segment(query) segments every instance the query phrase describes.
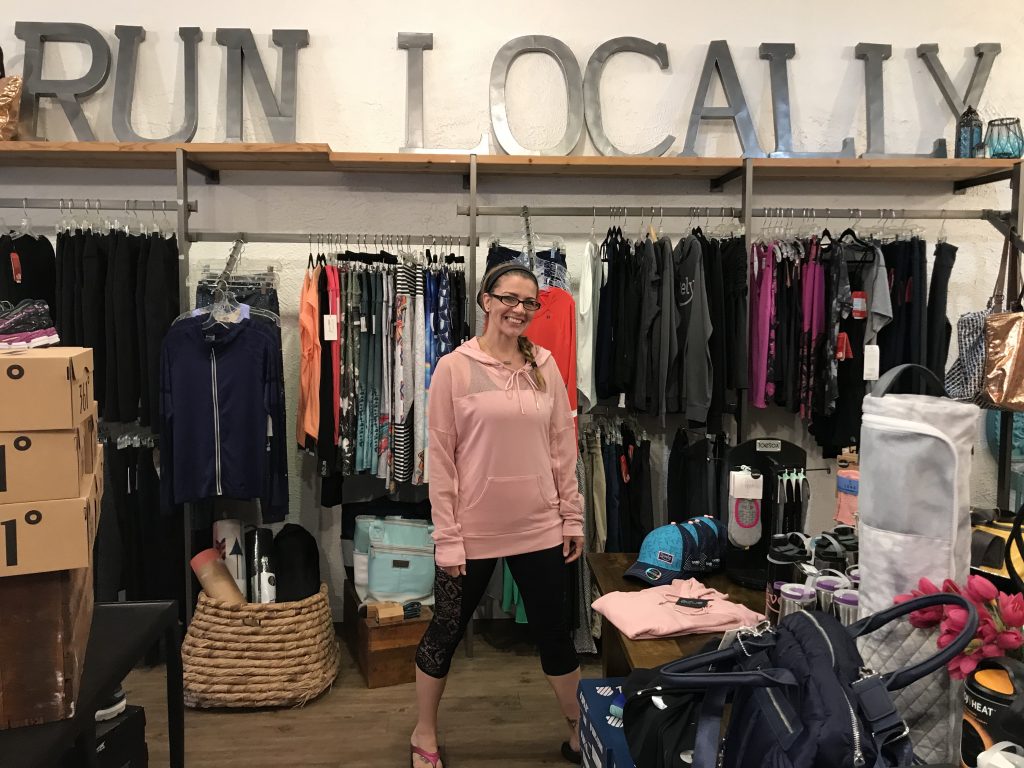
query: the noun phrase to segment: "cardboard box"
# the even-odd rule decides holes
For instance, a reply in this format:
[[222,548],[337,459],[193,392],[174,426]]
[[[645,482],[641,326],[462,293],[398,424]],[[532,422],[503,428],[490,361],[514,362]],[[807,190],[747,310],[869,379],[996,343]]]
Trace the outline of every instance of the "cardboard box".
[[[95,472],[87,477],[88,494],[78,498],[17,503],[0,505],[0,584],[8,577],[88,567],[90,563],[103,490],[103,467],[102,452],[97,445],[94,464]],[[0,602],[0,616],[6,617]]]
[[52,347],[27,350],[16,350],[0,352],[0,427],[0,431],[75,429],[88,413],[95,411],[93,384],[93,349],[70,347]]
[[91,567],[77,569],[0,578],[0,654],[4,670],[0,678],[0,730],[66,719],[74,715],[93,612],[93,583]]
[[76,428],[69,430],[0,432],[0,505],[21,502],[74,498],[88,496],[95,468],[97,445],[97,420],[94,413],[89,413]]
[[[56,506],[88,501],[77,505],[74,537],[80,537],[85,555],[85,567],[29,573],[0,578],[0,658],[0,730],[69,718],[74,715],[93,613],[92,553],[103,488],[103,453],[97,454],[90,494],[84,499],[44,502],[36,506],[44,515],[51,512],[60,523]],[[33,548],[25,549],[21,527],[3,526],[1,533],[13,530],[18,532],[18,564],[13,568],[5,565],[10,555],[10,546],[0,553],[0,575],[21,568],[35,556]],[[0,505],[0,521],[10,520],[6,512],[21,505]],[[83,528],[77,523],[84,513],[86,522]],[[64,538],[59,525],[54,537]]]
[[581,680],[578,689],[578,699],[581,707],[580,740],[583,765],[589,768],[635,768],[629,752],[621,719],[610,716],[609,709],[615,694],[619,692],[623,680],[619,678]]

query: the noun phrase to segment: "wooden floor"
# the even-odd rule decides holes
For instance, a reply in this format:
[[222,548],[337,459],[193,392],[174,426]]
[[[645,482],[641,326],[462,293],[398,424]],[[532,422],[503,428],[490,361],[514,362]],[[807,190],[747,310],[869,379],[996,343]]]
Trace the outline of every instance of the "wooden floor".
[[[186,710],[186,751],[188,768],[355,768],[364,766],[398,768],[408,766],[408,738],[415,721],[414,685],[368,690],[342,642],[342,671],[332,690],[303,709],[236,712]],[[456,658],[441,711],[442,740],[446,743],[450,768],[526,768],[549,765],[568,765],[558,753],[566,729],[553,695],[541,671],[538,657],[519,643],[495,642],[508,650],[499,650],[478,636],[473,659],[466,659],[461,649]],[[124,685],[130,704],[145,706],[151,767],[168,766],[164,670],[160,667],[133,672]],[[596,659],[584,660],[583,677],[601,677]]]

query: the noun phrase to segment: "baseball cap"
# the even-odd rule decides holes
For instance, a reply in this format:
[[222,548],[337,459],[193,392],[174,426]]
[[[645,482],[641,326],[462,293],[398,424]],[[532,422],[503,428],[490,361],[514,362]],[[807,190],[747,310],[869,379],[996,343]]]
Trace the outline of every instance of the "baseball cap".
[[699,517],[682,524],[675,523],[659,527],[649,532],[643,541],[638,559],[625,573],[625,577],[633,578],[652,586],[666,585],[679,578],[687,578],[718,569],[721,564],[721,546],[723,531],[718,522],[710,517]]

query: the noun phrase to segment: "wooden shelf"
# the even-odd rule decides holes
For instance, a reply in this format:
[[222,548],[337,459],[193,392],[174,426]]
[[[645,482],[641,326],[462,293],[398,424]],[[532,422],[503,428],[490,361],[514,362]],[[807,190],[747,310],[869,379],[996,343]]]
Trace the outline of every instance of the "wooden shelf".
[[478,171],[482,174],[521,175],[543,175],[626,177],[677,177],[701,179],[714,179],[742,169],[742,160],[738,158],[669,157],[610,157],[596,156],[542,157],[495,155],[487,155],[478,157]]
[[1018,160],[980,159],[902,158],[865,159],[861,158],[772,158],[753,160],[755,179],[797,181],[821,181],[832,180],[855,181],[874,181],[886,183],[931,182],[961,182],[997,173],[1009,173]]
[[243,170],[330,170],[330,147],[325,144],[184,143],[48,142],[16,142],[0,142],[0,167],[55,167],[103,169],[174,170],[178,147],[187,150],[189,158],[212,170],[222,171]]
[[[371,153],[333,152],[328,144],[218,143],[169,144],[165,143],[64,142],[0,142],[0,167],[47,167],[173,170],[176,148],[185,148],[190,159],[213,171],[258,171],[469,174],[470,161],[468,154]],[[885,183],[960,183],[1010,172],[1017,160],[901,158],[870,159],[850,158],[805,158],[797,159],[757,159],[753,161],[755,177],[762,180],[799,181],[873,181]],[[567,157],[484,155],[478,157],[478,171],[482,176],[495,175],[606,177],[672,177],[688,179],[717,179],[739,173],[744,165],[741,158],[571,156]]]

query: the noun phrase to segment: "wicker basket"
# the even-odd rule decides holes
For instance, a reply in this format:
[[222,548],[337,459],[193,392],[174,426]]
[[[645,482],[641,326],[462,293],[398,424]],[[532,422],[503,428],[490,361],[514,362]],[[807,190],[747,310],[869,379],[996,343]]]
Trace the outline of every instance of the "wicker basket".
[[327,587],[323,584],[319,593],[302,601],[272,604],[253,603],[231,606],[202,594],[182,648],[185,705],[193,708],[302,706],[328,689],[338,673],[339,651],[328,601]]

